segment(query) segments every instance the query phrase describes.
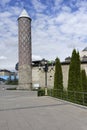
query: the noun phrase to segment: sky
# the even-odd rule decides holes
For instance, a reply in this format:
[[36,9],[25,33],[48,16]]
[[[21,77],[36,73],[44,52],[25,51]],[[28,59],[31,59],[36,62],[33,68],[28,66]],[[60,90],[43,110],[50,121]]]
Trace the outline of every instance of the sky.
[[32,20],[32,28],[31,26],[32,32],[32,59],[35,60],[40,60],[44,58],[48,60],[55,60],[56,57],[59,57],[60,61],[64,61],[66,57],[71,56],[72,52],[74,48],[80,52],[86,47],[87,47],[87,0],[0,0],[0,69],[16,70],[15,69],[15,65],[18,61],[18,22],[17,20],[23,9],[24,8],[25,8]]

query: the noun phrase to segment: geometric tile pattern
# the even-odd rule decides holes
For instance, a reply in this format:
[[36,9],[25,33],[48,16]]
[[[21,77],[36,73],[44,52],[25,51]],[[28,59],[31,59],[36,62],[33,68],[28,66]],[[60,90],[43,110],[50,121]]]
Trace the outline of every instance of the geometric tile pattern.
[[31,90],[32,84],[32,73],[31,64],[32,66],[31,62],[32,64],[31,55],[31,19],[26,17],[20,17],[18,20],[18,27],[19,33],[18,31],[19,39],[19,88],[17,89],[27,89]]
[[21,18],[19,18],[18,22],[19,26],[18,24],[19,30],[19,66],[26,65],[24,64],[29,65],[31,65],[31,20],[29,18],[23,17]]

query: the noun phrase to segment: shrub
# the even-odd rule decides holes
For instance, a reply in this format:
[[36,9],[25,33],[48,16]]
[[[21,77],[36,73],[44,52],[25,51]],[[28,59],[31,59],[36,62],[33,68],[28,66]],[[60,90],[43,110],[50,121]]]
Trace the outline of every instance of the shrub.
[[38,89],[38,96],[45,96],[45,89]]

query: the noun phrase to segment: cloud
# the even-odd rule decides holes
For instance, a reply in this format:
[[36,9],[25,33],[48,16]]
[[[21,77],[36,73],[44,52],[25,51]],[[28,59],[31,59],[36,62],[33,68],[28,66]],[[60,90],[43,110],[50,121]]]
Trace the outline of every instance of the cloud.
[[9,3],[11,0],[1,0],[0,3],[0,5],[5,6],[5,4]]
[[46,9],[46,5],[42,4],[39,0],[32,0],[32,4],[36,12],[42,12]]
[[[49,60],[53,60],[58,56],[62,62],[66,57],[71,55],[73,48],[75,48],[79,50],[79,51],[83,50],[83,48],[87,46],[87,2],[85,1],[80,0],[74,1],[76,0],[71,0],[70,2],[66,2],[62,0],[54,0],[56,1],[50,0],[45,1],[37,0],[32,0],[32,5],[27,8],[28,13],[32,13],[30,15],[32,19],[32,48],[33,60],[38,60],[44,58]],[[14,69],[15,65],[18,61],[18,28],[17,19],[21,12],[22,11],[24,2],[21,5],[19,1],[14,1],[14,7],[13,5],[5,6],[6,3],[10,2],[9,0],[7,1],[2,1],[4,6],[6,7],[4,10],[0,11],[0,55],[2,59],[4,59],[4,57],[8,58],[4,60],[0,60],[0,68]],[[28,3],[26,7],[28,6],[29,2],[28,0]]]
[[8,57],[2,56],[0,56],[0,60],[6,60],[7,58]]
[[[45,57],[49,59],[50,58],[54,58],[57,56],[62,60],[64,60],[66,56],[70,55],[72,52],[73,48],[77,48],[80,50],[87,46],[87,42],[86,44],[87,38],[86,39],[87,35],[87,14],[85,10],[84,9],[78,10],[80,9],[76,10],[75,9],[72,13],[72,9],[70,6],[62,5],[58,5],[61,6],[61,11],[56,15],[54,15],[54,16],[50,14],[50,16],[45,14],[37,13],[37,17],[35,21],[34,20],[32,24],[33,28],[33,32],[32,36],[33,42],[33,52],[37,52],[38,55],[41,54],[41,57]],[[62,53],[62,51],[64,52],[66,53]]]
[[5,10],[1,12],[0,13],[0,57],[1,55],[0,60],[1,60],[0,63],[1,63],[0,65],[0,69],[3,68],[1,69],[5,68],[8,69],[13,70],[15,69],[15,65],[18,61],[18,33],[17,18],[18,17],[20,10],[20,8],[16,7],[17,8],[11,7],[10,10]]
[[42,57],[37,55],[32,55],[32,59],[33,61],[36,60],[42,60]]

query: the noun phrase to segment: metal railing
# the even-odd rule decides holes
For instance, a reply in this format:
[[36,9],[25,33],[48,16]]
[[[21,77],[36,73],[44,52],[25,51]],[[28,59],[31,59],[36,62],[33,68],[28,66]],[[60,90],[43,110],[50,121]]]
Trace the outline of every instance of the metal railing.
[[50,96],[64,100],[68,101],[79,104],[87,106],[87,92],[83,92],[71,91],[62,91],[58,89],[49,89],[48,92],[48,96]]

